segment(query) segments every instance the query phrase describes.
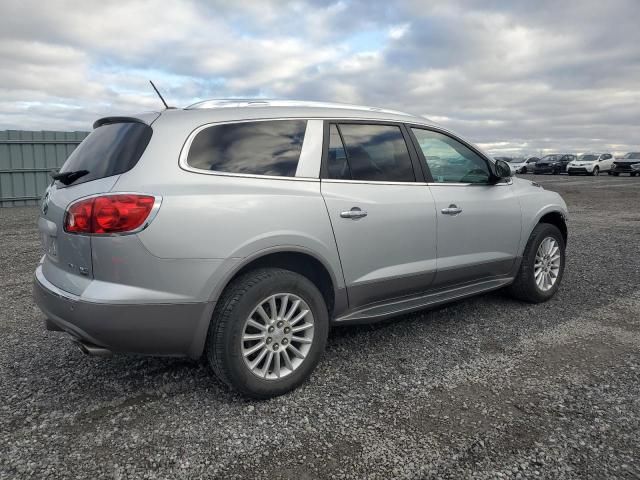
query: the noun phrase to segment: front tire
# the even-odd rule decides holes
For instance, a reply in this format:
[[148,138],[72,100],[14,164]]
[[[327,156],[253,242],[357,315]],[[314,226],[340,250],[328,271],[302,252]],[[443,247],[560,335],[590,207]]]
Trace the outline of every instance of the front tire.
[[208,362],[218,378],[232,388],[248,396],[256,398],[268,398],[284,394],[294,389],[307,380],[318,363],[326,345],[329,326],[328,312],[323,296],[315,285],[305,277],[291,271],[274,268],[263,268],[248,272],[234,280],[224,291],[215,309],[209,330],[206,352]]
[[563,275],[565,263],[565,241],[560,231],[555,225],[541,223],[534,228],[526,245],[519,271],[514,282],[508,289],[509,293],[515,298],[532,303],[539,303],[547,301],[554,296],[558,289]]
[[599,176],[599,168],[597,167],[595,167],[591,173],[591,176]]

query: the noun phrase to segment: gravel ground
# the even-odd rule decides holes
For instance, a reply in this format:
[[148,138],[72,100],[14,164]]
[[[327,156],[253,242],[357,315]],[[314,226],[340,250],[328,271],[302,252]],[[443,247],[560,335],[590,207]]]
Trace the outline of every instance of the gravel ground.
[[543,176],[534,179],[563,194],[571,210],[568,262],[562,287],[554,299],[543,305],[525,305],[497,293],[458,302],[441,309],[406,316],[380,325],[334,329],[326,353],[311,381],[291,394],[264,402],[248,401],[224,389],[201,363],[186,360],[127,356],[99,359],[84,356],[60,333],[46,332],[31,298],[31,277],[39,255],[34,208],[0,209],[0,379],[0,478],[298,478],[640,478],[640,178]]

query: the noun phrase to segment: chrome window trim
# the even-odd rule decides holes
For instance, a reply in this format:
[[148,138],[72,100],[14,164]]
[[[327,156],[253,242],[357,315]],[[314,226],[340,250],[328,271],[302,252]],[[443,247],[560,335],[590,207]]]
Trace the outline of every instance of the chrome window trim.
[[[286,181],[320,182],[385,185],[452,186],[487,186],[512,185],[512,180],[490,184],[431,182],[397,182],[332,179],[320,179],[320,168],[322,152],[322,122],[327,121],[368,121],[382,123],[386,120],[367,118],[347,118],[343,119],[321,116],[323,117],[281,117],[234,120],[206,123],[194,129],[188,136],[179,154],[179,165],[181,169],[192,173],[228,177],[262,179]],[[195,168],[187,164],[188,153],[193,140],[198,133],[207,128],[219,125],[263,121],[281,121],[284,120],[307,120],[307,125],[296,176],[292,177],[212,171]],[[451,132],[445,129],[426,124],[411,123],[407,125],[409,129],[413,126],[431,129],[457,137]],[[320,123],[320,138],[315,138],[316,130],[315,122]],[[317,163],[317,172],[315,177],[297,175],[309,175],[309,170],[315,169]],[[302,161],[306,163],[308,157],[312,162],[309,167],[305,166],[301,168]],[[312,134],[312,142],[307,146],[307,132]],[[316,158],[310,159],[312,153],[318,148]],[[390,123],[401,123],[389,119]],[[309,132],[310,125],[312,125],[313,132]]]
[[398,182],[378,181],[356,180],[332,179],[322,179],[321,183],[338,183],[361,184],[388,185],[407,185],[430,186],[451,186],[455,187],[476,186],[499,186],[510,185],[513,183],[510,177],[507,181],[498,182],[494,184],[484,183],[462,183],[452,182],[448,183],[446,182]]
[[[193,140],[199,132],[207,128],[218,125],[264,121],[299,120],[307,120],[307,130],[309,130],[309,121],[316,121],[323,122],[327,120],[332,120],[341,121],[335,117],[321,116],[316,117],[310,116],[295,117],[289,116],[288,117],[258,118],[222,121],[203,124],[193,130],[188,136],[181,149],[179,156],[179,167],[183,170],[193,173],[207,175],[236,177],[239,178],[248,178],[293,181],[320,182],[320,168],[322,153],[322,145],[323,139],[322,134],[319,139],[320,145],[320,155],[318,159],[318,170],[315,177],[298,176],[300,172],[308,175],[307,168],[300,169],[300,159],[296,172],[296,176],[292,177],[236,173],[204,170],[195,168],[188,165],[187,160],[188,154]],[[374,118],[358,117],[359,118],[345,118],[344,121],[359,121],[386,122],[378,118]],[[394,182],[400,184],[415,183],[417,182]],[[395,120],[390,120],[387,122],[396,123],[403,123]],[[304,149],[307,135],[305,130],[305,140],[302,148]],[[356,181],[363,183],[371,183],[366,181]],[[312,143],[309,148],[315,147]],[[427,126],[430,124],[425,124],[422,126]],[[414,123],[416,126],[421,124]]]
[[415,182],[417,181],[410,182],[388,181],[381,181],[361,180],[339,179],[324,179],[324,178],[320,180],[323,183],[336,183],[359,184],[387,185],[411,185],[428,186],[429,184],[425,182]]
[[507,180],[503,181],[499,181],[495,183],[469,183],[449,182],[451,183],[445,182],[432,182],[426,183],[430,186],[490,186],[494,187],[495,186],[499,186],[512,185],[513,183],[512,179],[510,176]]
[[[301,173],[307,175],[307,168],[301,168],[302,162],[312,156],[313,151],[316,147],[313,137],[308,144],[307,133],[311,124],[313,129],[318,128],[312,125],[312,121],[319,120],[303,117],[285,117],[279,118],[248,119],[213,122],[201,125],[192,131],[188,136],[180,152],[179,159],[179,167],[186,171],[199,174],[231,177],[294,181],[319,182],[319,160],[317,161],[318,167],[316,177],[302,176],[297,176]],[[192,143],[197,134],[208,128],[220,125],[269,121],[282,121],[284,120],[303,120],[307,122],[304,139],[296,172],[296,176],[291,177],[287,176],[282,176],[236,173],[231,172],[213,171],[200,169],[190,166],[187,162],[188,153]],[[322,135],[319,140],[322,144]]]

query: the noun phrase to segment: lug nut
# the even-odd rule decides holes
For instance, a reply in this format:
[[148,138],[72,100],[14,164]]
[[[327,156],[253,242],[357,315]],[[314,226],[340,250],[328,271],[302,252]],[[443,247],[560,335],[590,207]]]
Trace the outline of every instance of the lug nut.
[[289,333],[291,329],[289,327],[285,327],[284,329],[284,333],[287,334]]
[[288,342],[287,338],[283,338],[281,343],[284,345],[286,345]]
[[268,329],[268,332],[271,333],[274,331],[274,327],[272,326],[271,325]]
[[281,321],[280,320],[277,324],[277,327],[280,328],[283,326],[283,322]]
[[274,350],[278,350],[279,348],[279,346],[276,342],[273,346],[273,347]]
[[266,340],[266,343],[269,344],[272,342],[272,338],[270,337],[269,336]]

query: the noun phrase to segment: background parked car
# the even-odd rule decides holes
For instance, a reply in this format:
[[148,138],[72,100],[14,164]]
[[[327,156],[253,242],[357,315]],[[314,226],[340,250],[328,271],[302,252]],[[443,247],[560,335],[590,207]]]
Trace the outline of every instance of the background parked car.
[[508,163],[511,170],[512,175],[520,172],[521,167],[524,165],[525,159],[522,157],[511,157],[502,156],[498,157],[493,157],[497,160],[501,160]]
[[613,163],[613,156],[609,153],[586,153],[579,156],[577,160],[571,162],[567,167],[567,171],[569,175],[578,174],[598,175],[602,172],[611,170]]
[[533,171],[536,174],[550,173],[555,174],[559,174],[567,171],[567,165],[572,161],[576,160],[576,156],[572,154],[565,154],[562,153],[558,154],[552,154],[546,155],[536,162]]
[[612,167],[608,174],[618,176],[622,173],[627,173],[631,176],[640,175],[640,152],[629,152],[620,159],[615,159]]
[[502,160],[509,163],[511,170],[512,174],[521,173],[525,173],[532,172],[536,162],[539,161],[539,158],[534,156],[528,157],[515,157],[500,156],[496,157],[493,157],[497,160]]
[[540,159],[541,158],[534,156],[530,156],[532,157],[527,157],[523,165],[518,173],[530,173],[534,171],[535,166]]

